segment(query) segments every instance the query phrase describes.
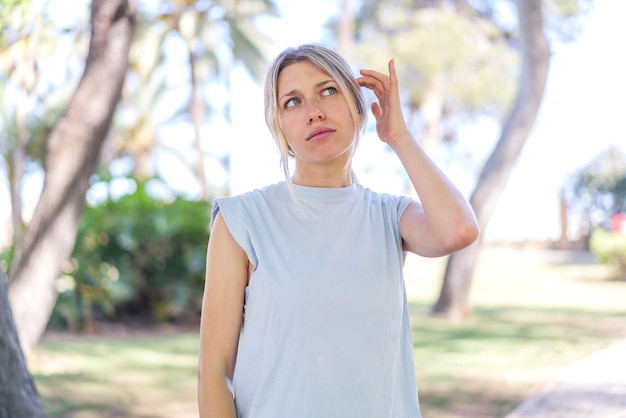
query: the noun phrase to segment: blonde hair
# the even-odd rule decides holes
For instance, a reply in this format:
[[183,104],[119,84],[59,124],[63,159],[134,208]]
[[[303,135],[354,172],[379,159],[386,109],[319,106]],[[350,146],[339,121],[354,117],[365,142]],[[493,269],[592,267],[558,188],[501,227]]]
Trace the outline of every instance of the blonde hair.
[[265,116],[266,123],[276,143],[281,155],[281,164],[286,179],[291,185],[288,163],[288,157],[293,155],[280,126],[278,115],[278,78],[282,70],[292,64],[300,62],[308,62],[316,66],[328,74],[337,84],[346,99],[347,103],[355,128],[355,136],[357,140],[364,129],[366,120],[365,103],[360,87],[349,66],[345,59],[331,49],[318,44],[304,44],[299,46],[287,48],[276,57],[269,68],[264,88]]

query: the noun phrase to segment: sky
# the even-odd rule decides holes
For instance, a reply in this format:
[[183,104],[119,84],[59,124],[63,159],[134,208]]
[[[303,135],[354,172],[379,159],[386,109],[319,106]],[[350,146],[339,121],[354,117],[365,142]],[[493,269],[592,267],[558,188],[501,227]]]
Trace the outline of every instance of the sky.
[[[519,159],[488,227],[485,232],[487,239],[526,240],[558,239],[559,235],[559,190],[571,173],[582,166],[611,145],[621,146],[626,153],[626,137],[622,124],[626,91],[626,60],[621,58],[623,47],[620,43],[626,36],[626,27],[620,20],[626,13],[626,2],[622,0],[596,0],[581,36],[575,43],[560,46],[554,51],[545,95],[535,126]],[[206,127],[207,137],[224,137],[225,141],[213,141],[211,152],[220,154],[230,153],[231,169],[230,187],[233,194],[245,192],[283,179],[277,151],[264,123],[262,89],[240,69],[234,70],[231,96],[232,127],[223,122],[215,122]],[[288,0],[278,0],[282,16],[280,20],[267,20],[261,27],[273,37],[273,56],[285,47],[307,42],[324,42],[326,33],[324,27],[328,17],[338,13],[338,0],[320,0],[312,7],[303,8],[301,3]],[[395,156],[374,136],[366,135],[361,141],[353,164],[360,183],[377,191],[401,194],[404,190],[402,177],[398,173],[401,168]],[[480,121],[459,131],[458,147],[470,147],[476,155],[488,155],[499,134],[498,126],[488,121]],[[195,181],[186,169],[175,166],[180,162],[163,152],[157,152],[156,157],[162,176],[180,190],[193,194]],[[428,151],[443,170],[468,197],[474,181],[444,147]],[[214,159],[207,159],[207,169],[217,182],[226,181],[226,174]],[[166,141],[178,142],[185,132],[165,131],[161,137]],[[27,180],[26,187],[35,190],[41,188],[41,178],[34,177]],[[32,207],[37,199],[31,194],[25,194],[25,207]],[[9,204],[0,206],[0,219],[7,219]],[[213,91],[212,96],[227,100],[224,91]],[[9,202],[6,190],[0,190],[2,202]]]

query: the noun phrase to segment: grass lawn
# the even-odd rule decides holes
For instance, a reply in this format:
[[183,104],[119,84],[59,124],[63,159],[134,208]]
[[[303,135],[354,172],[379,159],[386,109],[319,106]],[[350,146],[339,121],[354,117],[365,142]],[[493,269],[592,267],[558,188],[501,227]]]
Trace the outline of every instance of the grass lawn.
[[142,417],[197,417],[196,398],[197,333],[164,333],[144,333],[137,335],[119,335],[88,337],[63,337],[55,336],[43,342],[37,352],[37,364],[33,369],[34,377],[45,409],[49,417]]
[[[592,262],[588,254],[523,249],[519,250],[491,248],[483,251],[475,276],[472,293],[474,316],[458,325],[428,316],[428,312],[438,293],[445,260],[409,257],[405,270],[415,349],[415,363],[424,418],[473,417],[502,418],[520,402],[566,366],[626,335],[626,283],[611,281],[609,269]],[[197,417],[196,394],[197,334],[193,332],[174,332],[166,330],[158,333],[109,333],[95,336],[47,335],[35,354],[31,368],[48,417],[97,417],[176,418]]]

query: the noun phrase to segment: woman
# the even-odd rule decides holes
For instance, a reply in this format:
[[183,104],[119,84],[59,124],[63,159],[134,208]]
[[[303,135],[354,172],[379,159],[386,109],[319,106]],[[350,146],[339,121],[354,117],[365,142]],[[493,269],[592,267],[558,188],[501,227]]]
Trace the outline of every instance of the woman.
[[[409,418],[420,417],[413,361],[413,352],[402,271],[405,251],[428,257],[444,256],[464,248],[476,239],[478,232],[475,217],[465,198],[430,160],[407,130],[401,110],[394,60],[389,62],[389,75],[364,69],[356,79],[345,61],[333,51],[311,43],[283,51],[271,65],[265,85],[266,122],[280,149],[286,181],[241,195],[218,200],[214,203],[201,326],[198,396],[201,417],[230,418]],[[376,193],[356,183],[350,166],[365,121],[366,111],[360,88],[371,89],[378,99],[371,106],[379,138],[393,149],[401,161],[419,197],[419,202],[407,197]],[[292,178],[286,163],[290,156],[296,161]]]

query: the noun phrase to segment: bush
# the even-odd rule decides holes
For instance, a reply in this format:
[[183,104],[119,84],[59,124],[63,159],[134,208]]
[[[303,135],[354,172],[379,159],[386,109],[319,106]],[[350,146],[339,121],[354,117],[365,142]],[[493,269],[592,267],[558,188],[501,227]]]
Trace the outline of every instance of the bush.
[[626,280],[626,235],[615,232],[609,232],[598,228],[592,235],[590,239],[590,249],[600,262],[614,266],[616,279],[621,280]]
[[211,205],[205,201],[191,201],[178,197],[169,202],[157,199],[149,195],[146,190],[146,183],[137,183],[136,191],[117,200],[108,200],[96,206],[88,206],[84,212],[72,257],[65,269],[64,274],[57,282],[59,295],[51,320],[50,326],[76,328],[90,327],[95,319],[109,319],[118,320],[139,319],[159,322],[184,320],[200,314]]

